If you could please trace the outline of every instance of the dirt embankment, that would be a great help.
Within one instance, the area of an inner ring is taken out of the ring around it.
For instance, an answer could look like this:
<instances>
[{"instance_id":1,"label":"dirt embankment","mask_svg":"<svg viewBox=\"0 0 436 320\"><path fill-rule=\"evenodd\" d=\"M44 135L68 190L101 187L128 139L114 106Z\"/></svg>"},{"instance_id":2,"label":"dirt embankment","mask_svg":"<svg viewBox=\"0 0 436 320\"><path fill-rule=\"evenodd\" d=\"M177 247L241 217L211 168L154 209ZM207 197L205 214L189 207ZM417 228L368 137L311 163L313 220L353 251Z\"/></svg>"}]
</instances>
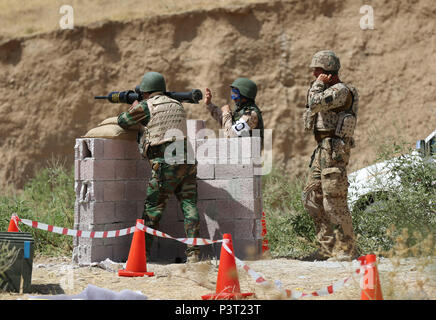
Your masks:
<instances>
[{"instance_id":1,"label":"dirt embankment","mask_svg":"<svg viewBox=\"0 0 436 320\"><path fill-rule=\"evenodd\" d=\"M350 172L373 162L377 144L392 136L399 136L412 144L434 130L436 92L434 88L436 66L431 58L436 50L435 21L436 10L432 0L412 1L379 1L373 4L375 30L360 29L360 3L355 1L318 0L271 2L206 10L199 10L122 22L104 22L22 38L3 40L0 46L0 155L2 162L0 169L0 183L2 187L9 185L20 188L37 167L43 166L52 155L66 157L72 165L75 139L104 119L122 112L127 106L94 101L93 97L117 89L133 89L144 73L153 70L165 74L169 90L184 90L192 88L211 88L217 105L230 102L228 86L238 76L250 77L258 83L259 91L257 101L262 110L266 127L273 129L273 156L276 163L284 163L289 173L300 173L304 171L315 143L312 137L304 133L301 121L308 83L313 79L308 66L314 51L331 48L340 56L342 65L341 78L354 84L360 92L360 109L356 135L357 147L352 154ZM218 129L203 105L187 105L189 118L206 119L209 127Z\"/></svg>"}]
</instances>

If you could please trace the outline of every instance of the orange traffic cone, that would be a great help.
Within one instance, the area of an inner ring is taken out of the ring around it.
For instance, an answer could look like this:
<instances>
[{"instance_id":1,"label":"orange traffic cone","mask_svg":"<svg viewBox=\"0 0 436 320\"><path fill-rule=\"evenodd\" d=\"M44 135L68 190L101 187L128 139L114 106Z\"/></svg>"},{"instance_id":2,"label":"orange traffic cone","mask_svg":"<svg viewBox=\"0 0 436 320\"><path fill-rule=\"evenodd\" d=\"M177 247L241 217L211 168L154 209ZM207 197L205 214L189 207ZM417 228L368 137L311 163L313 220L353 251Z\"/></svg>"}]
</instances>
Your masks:
<instances>
[{"instance_id":1,"label":"orange traffic cone","mask_svg":"<svg viewBox=\"0 0 436 320\"><path fill-rule=\"evenodd\" d=\"M266 238L267 231L266 226L265 214L266 213L262 212L262 221L261 219L262 227L262 233L261 235L263 239L262 246L262 253L269 250L268 240Z\"/></svg>"},{"instance_id":2,"label":"orange traffic cone","mask_svg":"<svg viewBox=\"0 0 436 320\"><path fill-rule=\"evenodd\" d=\"M145 239L145 231L135 228L127 262L126 269L121 270L117 271L119 276L130 277L141 277L145 275L150 276L154 276L154 272L147 272L146 260ZM137 223L145 224L143 219L137 219Z\"/></svg>"},{"instance_id":3,"label":"orange traffic cone","mask_svg":"<svg viewBox=\"0 0 436 320\"><path fill-rule=\"evenodd\" d=\"M18 225L18 216L16 214L12 214L10 222L8 228L7 232L19 232Z\"/></svg>"},{"instance_id":4,"label":"orange traffic cone","mask_svg":"<svg viewBox=\"0 0 436 320\"><path fill-rule=\"evenodd\" d=\"M225 249L223 244L221 248L220 260L216 289L216 293L204 295L202 297L203 300L210 300L214 299L223 300L237 299L242 298L253 295L255 293L241 293L240 288L234 254L234 250L233 248L231 234L224 234L223 237L224 240L228 239L227 246L232 252L232 255Z\"/></svg>"},{"instance_id":5,"label":"orange traffic cone","mask_svg":"<svg viewBox=\"0 0 436 320\"><path fill-rule=\"evenodd\" d=\"M375 265L377 260L375 254L370 254L359 258L362 265L366 265L367 267L364 274L361 285L362 287L361 300L383 300L380 281L378 271L376 265Z\"/></svg>"}]
</instances>

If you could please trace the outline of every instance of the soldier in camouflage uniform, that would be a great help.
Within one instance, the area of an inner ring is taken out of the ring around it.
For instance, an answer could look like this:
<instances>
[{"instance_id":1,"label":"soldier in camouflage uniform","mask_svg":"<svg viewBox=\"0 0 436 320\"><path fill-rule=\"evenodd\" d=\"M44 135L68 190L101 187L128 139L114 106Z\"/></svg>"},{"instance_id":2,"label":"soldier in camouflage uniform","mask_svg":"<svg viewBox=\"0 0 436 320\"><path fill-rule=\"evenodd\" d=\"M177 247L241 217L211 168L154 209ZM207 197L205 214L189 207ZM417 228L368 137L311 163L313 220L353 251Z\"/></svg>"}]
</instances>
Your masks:
<instances>
[{"instance_id":1,"label":"soldier in camouflage uniform","mask_svg":"<svg viewBox=\"0 0 436 320\"><path fill-rule=\"evenodd\" d=\"M252 136L252 129L259 129L260 136L263 141L263 134L264 126L261 112L255 102L255 98L257 93L257 86L252 80L245 78L238 78L230 85L231 91L231 99L236 103L236 110L232 112L229 105L226 105L220 108L212 103L212 95L210 89L206 88L205 93L205 103L212 116L221 126L224 131L225 137Z\"/></svg>"},{"instance_id":2,"label":"soldier in camouflage uniform","mask_svg":"<svg viewBox=\"0 0 436 320\"><path fill-rule=\"evenodd\" d=\"M358 94L355 88L340 81L338 75L341 63L333 51L325 50L315 54L310 65L316 78L312 83L308 92L307 99L306 111L303 117L305 130L313 132L315 139L318 144L312 155L308 180L303 191L303 200L304 206L314 221L316 230L317 239L321 246L318 254L323 258L331 257L337 260L351 260L355 253L355 239L352 225L352 221L347 202L348 183L347 170L350 154L350 149L354 147L353 135L356 122L358 103ZM336 236L333 230L332 225L339 226Z\"/></svg>"},{"instance_id":3,"label":"soldier in camouflage uniform","mask_svg":"<svg viewBox=\"0 0 436 320\"><path fill-rule=\"evenodd\" d=\"M163 94L166 90L166 84L162 75L156 72L149 72L144 75L139 88L144 93L144 99L140 102L135 101L129 109L118 116L118 124L125 129L138 124L141 128L138 141L141 154L149 160L152 170L147 189L147 197L145 201L143 216L146 225L151 228L157 229L167 202L172 194L176 195L184 215L184 227L187 238L199 237L199 216L197 208L197 184L196 179L197 165L184 163L170 164L165 161L165 149L176 140L173 136L167 138L164 133L176 129L183 133L184 155L186 160L187 151L186 144L186 113L181 103ZM188 262L194 262L198 260L199 252L199 246L188 245L186 252ZM153 236L146 234L146 246L147 256L150 256L150 252Z\"/></svg>"}]
</instances>

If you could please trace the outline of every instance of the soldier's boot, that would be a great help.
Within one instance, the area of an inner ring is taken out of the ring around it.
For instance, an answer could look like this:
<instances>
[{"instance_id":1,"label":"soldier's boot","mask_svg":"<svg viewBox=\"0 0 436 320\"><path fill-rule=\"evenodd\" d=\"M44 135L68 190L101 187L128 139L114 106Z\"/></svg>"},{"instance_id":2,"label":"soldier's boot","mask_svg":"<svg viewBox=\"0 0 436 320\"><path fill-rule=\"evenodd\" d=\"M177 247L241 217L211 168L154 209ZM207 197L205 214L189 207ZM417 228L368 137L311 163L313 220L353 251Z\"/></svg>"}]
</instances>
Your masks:
<instances>
[{"instance_id":1,"label":"soldier's boot","mask_svg":"<svg viewBox=\"0 0 436 320\"><path fill-rule=\"evenodd\" d=\"M320 181L316 181L306 186L302 194L303 205L314 222L316 238L319 245L318 250L308 257L305 257L308 259L325 260L331 257L333 248L335 243L335 239L332 227L323 206L323 198Z\"/></svg>"},{"instance_id":2,"label":"soldier's boot","mask_svg":"<svg viewBox=\"0 0 436 320\"><path fill-rule=\"evenodd\" d=\"M186 257L187 255L186 263L192 263L199 262L200 260L200 250L198 246L188 246L187 250L186 251Z\"/></svg>"},{"instance_id":3,"label":"soldier's boot","mask_svg":"<svg viewBox=\"0 0 436 320\"><path fill-rule=\"evenodd\" d=\"M354 235L353 235L347 234L349 235L339 235L334 248L333 251L332 257L327 260L329 261L351 261L357 258L357 252L355 249L355 240Z\"/></svg>"}]
</instances>

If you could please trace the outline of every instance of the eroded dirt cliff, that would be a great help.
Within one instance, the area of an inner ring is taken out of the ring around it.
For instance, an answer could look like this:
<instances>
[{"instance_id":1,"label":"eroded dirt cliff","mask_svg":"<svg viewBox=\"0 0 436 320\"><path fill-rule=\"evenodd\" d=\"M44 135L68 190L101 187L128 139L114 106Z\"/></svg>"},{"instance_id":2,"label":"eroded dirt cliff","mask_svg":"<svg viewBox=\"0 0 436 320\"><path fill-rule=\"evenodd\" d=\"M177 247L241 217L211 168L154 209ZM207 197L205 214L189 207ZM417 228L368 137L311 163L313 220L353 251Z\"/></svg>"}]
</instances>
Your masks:
<instances>
[{"instance_id":1,"label":"eroded dirt cliff","mask_svg":"<svg viewBox=\"0 0 436 320\"><path fill-rule=\"evenodd\" d=\"M273 158L275 163L284 164L290 176L304 172L315 144L313 138L304 132L301 120L308 86L313 77L308 66L314 51L331 48L340 56L342 67L340 74L342 80L354 84L360 92L360 106L356 137L357 146L352 152L350 172L374 162L379 144L393 137L407 141L412 145L435 129L436 92L434 88L436 68L433 57L436 50L436 8L431 0L413 1L378 1L373 4L375 29L360 29L360 8L364 3L360 1L319 0L271 2L206 10L199 10L122 22L107 21L23 38L3 39L0 45L0 158L0 185L18 188L53 156L66 158L69 164L73 164L75 140L104 119L116 115L128 106L93 100L94 96L117 90L133 89L146 71L158 71L166 76L168 89L182 91L193 88L211 88L217 105L230 102L228 85L238 76L251 77L259 86L257 101L262 110L266 127L273 130ZM207 119L208 128L218 128L204 106L185 104L190 119Z\"/></svg>"}]
</instances>

